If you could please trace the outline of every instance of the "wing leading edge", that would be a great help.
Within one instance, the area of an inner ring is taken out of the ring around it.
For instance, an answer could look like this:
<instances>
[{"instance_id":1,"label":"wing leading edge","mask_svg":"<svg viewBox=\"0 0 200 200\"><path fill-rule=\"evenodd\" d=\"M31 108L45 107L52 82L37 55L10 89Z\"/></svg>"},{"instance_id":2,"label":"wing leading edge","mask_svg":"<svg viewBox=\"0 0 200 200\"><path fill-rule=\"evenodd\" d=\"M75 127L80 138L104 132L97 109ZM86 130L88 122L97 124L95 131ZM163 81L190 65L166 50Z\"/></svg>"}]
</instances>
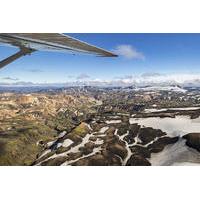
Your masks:
<instances>
[{"instance_id":1,"label":"wing leading edge","mask_svg":"<svg viewBox=\"0 0 200 200\"><path fill-rule=\"evenodd\" d=\"M20 57L31 53L35 51L58 51L76 53L83 53L106 57L114 57L118 56L114 54L113 53L98 47L91 45L87 43L71 37L67 35L56 33L4 33L0 34L0 43L7 44L13 46L19 47L20 49L21 50L17 53L17 57L16 54L12 55L12 59L9 59L10 57L2 61L0 61L0 68L6 65Z\"/></svg>"}]
</instances>

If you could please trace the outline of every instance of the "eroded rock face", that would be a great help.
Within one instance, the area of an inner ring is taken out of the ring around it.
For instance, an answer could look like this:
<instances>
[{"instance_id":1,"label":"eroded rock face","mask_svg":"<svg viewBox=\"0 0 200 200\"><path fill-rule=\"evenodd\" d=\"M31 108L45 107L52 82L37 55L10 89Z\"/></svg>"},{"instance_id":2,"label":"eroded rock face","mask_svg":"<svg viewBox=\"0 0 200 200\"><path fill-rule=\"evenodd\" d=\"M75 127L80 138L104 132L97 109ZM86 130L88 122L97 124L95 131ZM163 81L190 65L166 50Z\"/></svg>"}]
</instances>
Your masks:
<instances>
[{"instance_id":1,"label":"eroded rock face","mask_svg":"<svg viewBox=\"0 0 200 200\"><path fill-rule=\"evenodd\" d=\"M144 145L149 143L156 138L159 137L166 135L167 134L161 131L162 130L155 129L148 127L147 128L143 128L139 130L139 137L142 142L143 145L144 143Z\"/></svg>"},{"instance_id":2,"label":"eroded rock face","mask_svg":"<svg viewBox=\"0 0 200 200\"><path fill-rule=\"evenodd\" d=\"M145 128L137 124L129 124L127 118L118 116L116 117L122 121L121 123L107 124L105 122L107 118L111 118L115 119L115 117L108 117L97 116L88 121L80 124L71 131L72 132L67 133L54 142L50 147L45 150L48 154L42 154L45 156L40 156L35 164L38 165L59 165L88 166L101 166L116 165L139 166L148 166L152 164L147 160L151 157L151 153L156 153L162 151L166 145L174 143L178 140L178 137L173 138L169 137L165 133L160 130L154 129L149 127Z\"/></svg>"},{"instance_id":3,"label":"eroded rock face","mask_svg":"<svg viewBox=\"0 0 200 200\"><path fill-rule=\"evenodd\" d=\"M46 151L45 147L48 142L56 140L58 142L49 147L51 152L56 152L59 143L58 136L57 138L59 132L66 131L66 135L84 121L86 112L90 112L90 108L95 100L87 96L81 95L80 96L62 93L58 92L54 93L50 92L29 92L25 93L21 92L17 93L4 93L0 92L0 143L2 144L0 150L0 165L31 165L35 160L41 151ZM80 135L76 136L70 137L79 143L82 139ZM58 150L59 155L60 154L67 151L64 147ZM54 162L49 163L54 164L57 160Z\"/></svg>"},{"instance_id":4,"label":"eroded rock face","mask_svg":"<svg viewBox=\"0 0 200 200\"><path fill-rule=\"evenodd\" d=\"M174 138L166 137L167 136L160 138L153 143L149 145L148 146L149 151L152 153L157 153L162 151L166 145L176 143L178 141L179 137L172 137Z\"/></svg>"},{"instance_id":5,"label":"eroded rock face","mask_svg":"<svg viewBox=\"0 0 200 200\"><path fill-rule=\"evenodd\" d=\"M16 101L17 103L22 104L31 104L35 102L38 102L38 99L35 97L31 95L21 95L23 96L19 96Z\"/></svg>"},{"instance_id":6,"label":"eroded rock face","mask_svg":"<svg viewBox=\"0 0 200 200\"><path fill-rule=\"evenodd\" d=\"M190 133L188 134L183 136L184 139L186 139L186 145L188 145L188 146L193 148L199 151L200 153L200 133Z\"/></svg>"},{"instance_id":7,"label":"eroded rock face","mask_svg":"<svg viewBox=\"0 0 200 200\"><path fill-rule=\"evenodd\" d=\"M108 157L102 154L97 154L92 156L87 159L82 159L72 164L72 165L81 166L79 165L84 166L103 166L116 165L120 165L120 161L119 158L115 157L111 157L113 156L111 155Z\"/></svg>"},{"instance_id":8,"label":"eroded rock face","mask_svg":"<svg viewBox=\"0 0 200 200\"><path fill-rule=\"evenodd\" d=\"M134 155L139 155L144 158L150 158L151 154L151 153L148 148L147 148L140 146L136 145L132 147L131 146L131 150Z\"/></svg>"},{"instance_id":9,"label":"eroded rock face","mask_svg":"<svg viewBox=\"0 0 200 200\"><path fill-rule=\"evenodd\" d=\"M114 154L120 156L123 160L127 155L127 151L125 147L125 144L124 143L120 141L117 141L112 144L108 144L106 148L107 150Z\"/></svg>"},{"instance_id":10,"label":"eroded rock face","mask_svg":"<svg viewBox=\"0 0 200 200\"><path fill-rule=\"evenodd\" d=\"M46 161L41 164L43 166L58 166L62 164L62 163L68 159L68 157L61 157L57 158L53 158Z\"/></svg>"},{"instance_id":11,"label":"eroded rock face","mask_svg":"<svg viewBox=\"0 0 200 200\"><path fill-rule=\"evenodd\" d=\"M151 164L148 160L141 156L136 154L137 155L132 155L128 161L127 162L126 166L150 166Z\"/></svg>"}]
</instances>

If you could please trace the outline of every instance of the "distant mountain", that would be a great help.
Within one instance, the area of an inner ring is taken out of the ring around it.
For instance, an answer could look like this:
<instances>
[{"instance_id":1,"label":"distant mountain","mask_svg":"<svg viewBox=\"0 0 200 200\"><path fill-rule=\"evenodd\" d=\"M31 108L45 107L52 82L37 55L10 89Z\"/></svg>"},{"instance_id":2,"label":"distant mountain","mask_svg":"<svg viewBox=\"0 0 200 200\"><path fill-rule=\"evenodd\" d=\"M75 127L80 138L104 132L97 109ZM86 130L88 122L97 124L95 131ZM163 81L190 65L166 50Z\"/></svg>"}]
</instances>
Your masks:
<instances>
[{"instance_id":1,"label":"distant mountain","mask_svg":"<svg viewBox=\"0 0 200 200\"><path fill-rule=\"evenodd\" d=\"M185 93L187 90L178 85L169 85L161 86L163 85L159 86L155 86L151 85L153 86L147 85L149 86L138 87L133 90L140 91L140 90L143 91L169 91L178 92Z\"/></svg>"},{"instance_id":2,"label":"distant mountain","mask_svg":"<svg viewBox=\"0 0 200 200\"><path fill-rule=\"evenodd\" d=\"M79 81L60 83L38 83L18 81L19 82L0 82L0 87L74 87L78 86L99 87L123 87L124 89L137 90L168 90L184 92L183 88L188 87L200 87L200 80L196 79L191 81L178 82L170 80L168 81L164 80L154 81L139 80L132 79L128 80L112 80L108 81L104 80L97 80Z\"/></svg>"}]
</instances>

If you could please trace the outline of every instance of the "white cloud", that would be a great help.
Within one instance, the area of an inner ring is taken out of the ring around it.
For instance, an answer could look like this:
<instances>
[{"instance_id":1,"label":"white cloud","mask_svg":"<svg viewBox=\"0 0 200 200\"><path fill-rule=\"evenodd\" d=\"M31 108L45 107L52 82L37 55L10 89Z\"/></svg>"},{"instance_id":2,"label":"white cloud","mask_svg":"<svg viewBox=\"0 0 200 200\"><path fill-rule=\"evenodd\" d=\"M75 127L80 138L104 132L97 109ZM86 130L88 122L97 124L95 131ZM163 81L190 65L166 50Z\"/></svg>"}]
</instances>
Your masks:
<instances>
[{"instance_id":1,"label":"white cloud","mask_svg":"<svg viewBox=\"0 0 200 200\"><path fill-rule=\"evenodd\" d=\"M20 79L16 78L8 77L5 77L1 78L1 79L9 81L18 81Z\"/></svg>"},{"instance_id":2,"label":"white cloud","mask_svg":"<svg viewBox=\"0 0 200 200\"><path fill-rule=\"evenodd\" d=\"M152 77L157 77L162 75L160 73L152 72L146 72L148 73L144 73L140 76L145 78Z\"/></svg>"},{"instance_id":3,"label":"white cloud","mask_svg":"<svg viewBox=\"0 0 200 200\"><path fill-rule=\"evenodd\" d=\"M150 73L145 73L145 74L134 76L131 77L133 78L119 78L118 80L119 82L123 82L126 84L145 85L151 85L168 84L175 84L188 85L193 84L193 85L197 84L200 85L200 74L168 74Z\"/></svg>"},{"instance_id":4,"label":"white cloud","mask_svg":"<svg viewBox=\"0 0 200 200\"><path fill-rule=\"evenodd\" d=\"M139 59L144 60L145 58L144 54L143 53L138 51L137 49L136 51L136 48L130 45L119 45L116 47L117 48L113 50L116 54L124 57L128 59Z\"/></svg>"},{"instance_id":5,"label":"white cloud","mask_svg":"<svg viewBox=\"0 0 200 200\"><path fill-rule=\"evenodd\" d=\"M121 79L121 80L125 79L129 79L133 78L133 75L126 75L122 76L118 76L113 78L116 79Z\"/></svg>"},{"instance_id":6,"label":"white cloud","mask_svg":"<svg viewBox=\"0 0 200 200\"><path fill-rule=\"evenodd\" d=\"M77 80L82 80L90 78L91 77L87 74L83 73L77 76Z\"/></svg>"}]
</instances>

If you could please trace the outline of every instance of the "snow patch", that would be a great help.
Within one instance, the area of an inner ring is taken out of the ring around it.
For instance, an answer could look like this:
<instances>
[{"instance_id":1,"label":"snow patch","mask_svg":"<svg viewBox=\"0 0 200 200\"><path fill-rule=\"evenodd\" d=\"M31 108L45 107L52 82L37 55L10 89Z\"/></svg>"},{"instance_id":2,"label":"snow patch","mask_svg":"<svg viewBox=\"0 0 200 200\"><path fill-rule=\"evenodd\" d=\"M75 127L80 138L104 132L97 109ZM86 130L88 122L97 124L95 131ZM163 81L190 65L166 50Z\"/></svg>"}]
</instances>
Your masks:
<instances>
[{"instance_id":1,"label":"snow patch","mask_svg":"<svg viewBox=\"0 0 200 200\"><path fill-rule=\"evenodd\" d=\"M73 145L73 141L69 139L68 139L64 140L64 142L62 144L63 147L67 147L71 145L72 143Z\"/></svg>"},{"instance_id":2,"label":"snow patch","mask_svg":"<svg viewBox=\"0 0 200 200\"><path fill-rule=\"evenodd\" d=\"M107 120L106 123L109 124L114 124L121 123L123 121L119 120Z\"/></svg>"}]
</instances>

